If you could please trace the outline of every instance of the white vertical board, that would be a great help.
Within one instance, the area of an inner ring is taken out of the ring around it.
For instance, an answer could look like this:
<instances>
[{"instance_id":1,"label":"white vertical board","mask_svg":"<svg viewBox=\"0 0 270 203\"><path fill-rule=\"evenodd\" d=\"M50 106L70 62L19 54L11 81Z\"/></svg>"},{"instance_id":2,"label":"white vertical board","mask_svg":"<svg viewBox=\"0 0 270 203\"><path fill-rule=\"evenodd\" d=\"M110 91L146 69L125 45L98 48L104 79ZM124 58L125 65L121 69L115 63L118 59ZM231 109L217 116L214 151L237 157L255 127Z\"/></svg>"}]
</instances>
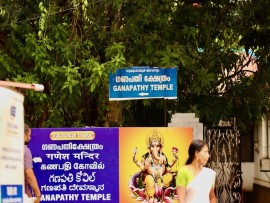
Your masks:
<instances>
[{"instance_id":1,"label":"white vertical board","mask_svg":"<svg viewBox=\"0 0 270 203\"><path fill-rule=\"evenodd\" d=\"M24 96L16 92L6 88L0 87L0 202L4 203L6 202L11 203L23 202L24 180L24 126L24 108L23 106Z\"/></svg>"}]
</instances>

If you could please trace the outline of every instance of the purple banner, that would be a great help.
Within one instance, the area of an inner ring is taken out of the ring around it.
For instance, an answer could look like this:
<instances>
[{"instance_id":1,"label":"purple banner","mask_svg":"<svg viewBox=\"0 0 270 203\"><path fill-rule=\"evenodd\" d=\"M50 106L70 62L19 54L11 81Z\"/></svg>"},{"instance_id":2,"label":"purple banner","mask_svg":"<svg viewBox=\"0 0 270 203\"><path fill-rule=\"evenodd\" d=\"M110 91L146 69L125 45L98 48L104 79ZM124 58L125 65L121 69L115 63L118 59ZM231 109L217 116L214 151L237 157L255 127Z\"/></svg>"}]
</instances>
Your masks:
<instances>
[{"instance_id":1,"label":"purple banner","mask_svg":"<svg viewBox=\"0 0 270 203\"><path fill-rule=\"evenodd\" d=\"M29 146L32 152L34 165L34 171L38 180L39 185L42 194L41 201L49 203L54 202L77 203L89 201L94 202L108 202L115 203L119 202L119 145L118 128L39 128L37 129L33 128L31 139Z\"/></svg>"}]
</instances>

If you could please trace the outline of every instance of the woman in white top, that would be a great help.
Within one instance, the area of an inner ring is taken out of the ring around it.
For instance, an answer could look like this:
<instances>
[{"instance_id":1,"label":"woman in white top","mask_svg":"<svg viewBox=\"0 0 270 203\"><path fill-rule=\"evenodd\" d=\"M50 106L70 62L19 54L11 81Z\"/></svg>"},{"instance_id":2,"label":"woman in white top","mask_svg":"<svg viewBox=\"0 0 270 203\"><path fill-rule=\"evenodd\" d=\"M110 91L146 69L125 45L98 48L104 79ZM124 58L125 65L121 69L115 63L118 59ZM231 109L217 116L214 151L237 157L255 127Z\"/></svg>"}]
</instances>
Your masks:
<instances>
[{"instance_id":1,"label":"woman in white top","mask_svg":"<svg viewBox=\"0 0 270 203\"><path fill-rule=\"evenodd\" d=\"M178 201L180 203L217 203L216 197L214 192L215 178L215 172L211 169L204 167L209 159L209 155L208 148L205 142L201 140L193 140L189 147L188 154L189 152L189 157L187 161L185 166L181 167L178 171L176 182Z\"/></svg>"}]
</instances>

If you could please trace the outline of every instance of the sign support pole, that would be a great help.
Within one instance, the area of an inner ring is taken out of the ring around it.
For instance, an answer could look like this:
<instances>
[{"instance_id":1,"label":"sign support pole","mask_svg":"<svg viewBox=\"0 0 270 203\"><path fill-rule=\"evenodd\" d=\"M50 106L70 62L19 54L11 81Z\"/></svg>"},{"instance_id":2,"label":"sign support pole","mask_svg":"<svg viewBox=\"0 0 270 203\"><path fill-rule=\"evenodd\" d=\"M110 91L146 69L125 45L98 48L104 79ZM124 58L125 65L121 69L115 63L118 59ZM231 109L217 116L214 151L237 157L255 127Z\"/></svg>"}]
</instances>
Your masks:
<instances>
[{"instance_id":1,"label":"sign support pole","mask_svg":"<svg viewBox=\"0 0 270 203\"><path fill-rule=\"evenodd\" d=\"M44 90L44 86L41 84L31 84L18 82L4 81L0 80L0 86L7 87L13 87L26 89L30 89L36 91L42 91Z\"/></svg>"}]
</instances>

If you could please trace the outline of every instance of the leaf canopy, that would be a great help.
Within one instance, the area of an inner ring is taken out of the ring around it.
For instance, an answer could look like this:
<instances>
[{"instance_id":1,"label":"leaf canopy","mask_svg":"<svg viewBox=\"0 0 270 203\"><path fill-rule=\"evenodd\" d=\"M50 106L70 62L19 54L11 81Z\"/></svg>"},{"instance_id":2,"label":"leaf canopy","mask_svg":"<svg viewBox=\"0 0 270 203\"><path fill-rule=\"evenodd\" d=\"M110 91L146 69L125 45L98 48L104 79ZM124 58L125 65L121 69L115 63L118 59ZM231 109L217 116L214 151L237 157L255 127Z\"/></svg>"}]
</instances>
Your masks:
<instances>
[{"instance_id":1,"label":"leaf canopy","mask_svg":"<svg viewBox=\"0 0 270 203\"><path fill-rule=\"evenodd\" d=\"M215 125L221 120L236 118L240 126L258 122L269 109L269 87L268 82L270 77L269 54L269 18L264 17L270 11L269 1L257 0L188 1L168 0L149 1L139 0L96 1L88 0L57 1L0 0L0 78L6 80L45 84L45 89L43 93L23 92L25 98L26 120L36 127L93 126L164 126L174 112L195 112L202 122L208 125ZM108 72L132 66L178 67L178 99L166 101L161 99L114 102L108 101Z\"/></svg>"}]
</instances>

